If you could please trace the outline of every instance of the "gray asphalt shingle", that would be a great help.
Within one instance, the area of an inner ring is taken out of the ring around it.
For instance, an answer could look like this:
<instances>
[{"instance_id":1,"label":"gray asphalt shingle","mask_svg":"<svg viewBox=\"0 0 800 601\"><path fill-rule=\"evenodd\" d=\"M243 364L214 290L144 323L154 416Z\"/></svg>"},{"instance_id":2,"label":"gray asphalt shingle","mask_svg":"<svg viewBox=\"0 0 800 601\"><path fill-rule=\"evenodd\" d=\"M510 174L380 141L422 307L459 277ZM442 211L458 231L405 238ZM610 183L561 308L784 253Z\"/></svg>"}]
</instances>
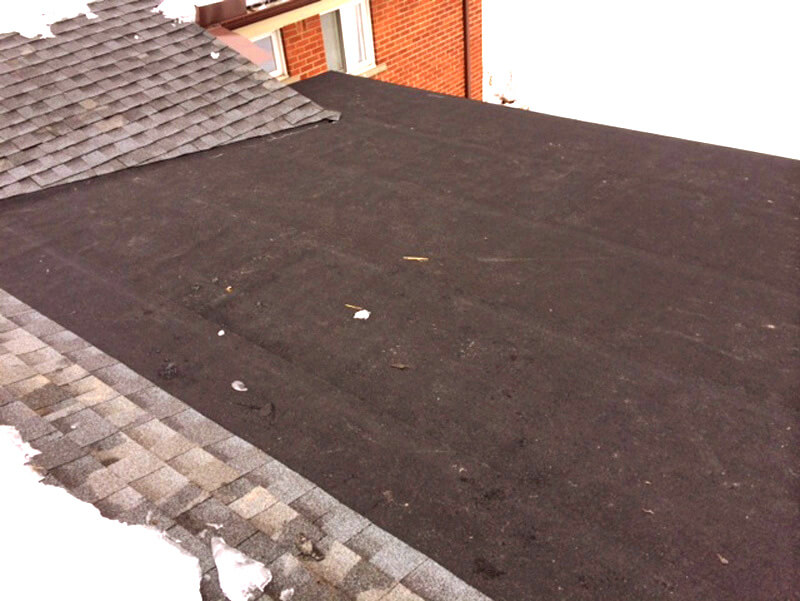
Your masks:
<instances>
[{"instance_id":1,"label":"gray asphalt shingle","mask_svg":"<svg viewBox=\"0 0 800 601\"><path fill-rule=\"evenodd\" d=\"M3 151L0 166L0 198L165 159L322 120L335 120L338 116L273 80L264 81L264 72L194 24L173 23L152 10L153 0L98 0L91 5L97 19L88 20L82 16L53 24L53 38L28 39L16 34L0 34L0 135ZM214 128L203 128L204 122L213 120ZM211 52L220 52L217 59L211 58Z\"/></svg>"}]
</instances>

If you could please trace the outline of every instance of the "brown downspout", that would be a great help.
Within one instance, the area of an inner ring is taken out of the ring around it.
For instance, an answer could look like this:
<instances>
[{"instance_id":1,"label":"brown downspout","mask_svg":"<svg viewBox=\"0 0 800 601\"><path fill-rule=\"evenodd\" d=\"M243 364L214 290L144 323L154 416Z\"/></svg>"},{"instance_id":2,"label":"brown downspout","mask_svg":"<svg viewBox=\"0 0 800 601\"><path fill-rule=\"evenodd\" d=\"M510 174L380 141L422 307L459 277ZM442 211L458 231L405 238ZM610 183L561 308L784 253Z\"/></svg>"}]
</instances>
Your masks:
<instances>
[{"instance_id":1,"label":"brown downspout","mask_svg":"<svg viewBox=\"0 0 800 601\"><path fill-rule=\"evenodd\" d=\"M469 41L470 39L470 31L468 7L469 0L462 0L463 25L464 37L464 57L465 55L464 68L465 94L465 98L470 98L471 94L470 76L471 70L471 61Z\"/></svg>"}]
</instances>

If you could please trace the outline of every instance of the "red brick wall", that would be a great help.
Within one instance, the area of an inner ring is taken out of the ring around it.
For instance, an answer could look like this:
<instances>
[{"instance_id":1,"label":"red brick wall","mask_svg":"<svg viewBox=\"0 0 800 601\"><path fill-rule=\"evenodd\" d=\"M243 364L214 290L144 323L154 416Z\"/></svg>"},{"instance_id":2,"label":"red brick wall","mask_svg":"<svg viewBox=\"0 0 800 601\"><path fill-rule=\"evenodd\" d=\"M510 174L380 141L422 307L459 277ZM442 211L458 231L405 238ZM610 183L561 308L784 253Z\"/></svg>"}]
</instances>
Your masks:
<instances>
[{"instance_id":1,"label":"red brick wall","mask_svg":"<svg viewBox=\"0 0 800 601\"><path fill-rule=\"evenodd\" d=\"M281 30L286 61L289 76L298 76L303 79L327 72L327 66L320 16L314 16L302 21L285 26Z\"/></svg>"},{"instance_id":2,"label":"red brick wall","mask_svg":"<svg viewBox=\"0 0 800 601\"><path fill-rule=\"evenodd\" d=\"M465 96L464 73L464 57L462 0L370 0L376 64L386 64L388 69L374 77L380 80L456 96ZM316 16L285 27L281 30L289 75L304 79L327 71L320 18ZM482 0L469 0L471 71L470 78L471 98L482 99L482 37L481 22Z\"/></svg>"},{"instance_id":3,"label":"red brick wall","mask_svg":"<svg viewBox=\"0 0 800 601\"><path fill-rule=\"evenodd\" d=\"M388 69L375 77L381 80L457 96L465 96L464 75L464 57L462 0L371 0L371 6L376 57L377 64L385 63ZM471 98L482 99L481 20L481 0L469 0L469 8L471 32Z\"/></svg>"}]
</instances>

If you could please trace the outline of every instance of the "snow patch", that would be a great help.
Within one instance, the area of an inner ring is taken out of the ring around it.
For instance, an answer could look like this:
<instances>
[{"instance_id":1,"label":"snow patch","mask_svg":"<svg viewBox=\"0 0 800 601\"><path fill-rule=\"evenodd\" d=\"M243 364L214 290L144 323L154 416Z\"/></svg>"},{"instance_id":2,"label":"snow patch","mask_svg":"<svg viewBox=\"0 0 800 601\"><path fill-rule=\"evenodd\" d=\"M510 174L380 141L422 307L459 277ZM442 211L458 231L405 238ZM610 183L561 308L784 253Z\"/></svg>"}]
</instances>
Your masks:
<instances>
[{"instance_id":1,"label":"snow patch","mask_svg":"<svg viewBox=\"0 0 800 601\"><path fill-rule=\"evenodd\" d=\"M152 12L161 12L166 18L184 22L194 22L196 14L195 6L203 6L215 3L220 0L162 0L158 6Z\"/></svg>"},{"instance_id":2,"label":"snow patch","mask_svg":"<svg viewBox=\"0 0 800 601\"><path fill-rule=\"evenodd\" d=\"M37 482L42 479L33 469L23 470L13 473L10 471L12 467L20 464L24 465L33 457L41 453L28 443L24 442L16 428L9 426L0 426L0 469L2 469L4 475L7 469L11 475L19 478L34 477Z\"/></svg>"},{"instance_id":3,"label":"snow patch","mask_svg":"<svg viewBox=\"0 0 800 601\"><path fill-rule=\"evenodd\" d=\"M96 18L96 14L92 13L88 5L92 0L0 0L0 9L3 15L0 21L0 34L7 33L18 33L25 37L31 38L40 37L55 37L49 26L60 21L84 15L89 19Z\"/></svg>"},{"instance_id":4,"label":"snow patch","mask_svg":"<svg viewBox=\"0 0 800 601\"><path fill-rule=\"evenodd\" d=\"M294 595L295 591L296 590L292 587L282 590L279 596L280 601L291 601Z\"/></svg>"},{"instance_id":5,"label":"snow patch","mask_svg":"<svg viewBox=\"0 0 800 601\"><path fill-rule=\"evenodd\" d=\"M269 569L262 563L252 559L238 550L226 544L222 538L214 536L211 540L211 549L218 572L220 586L223 592L230 601L249 601L257 594L263 591L272 579L272 575Z\"/></svg>"},{"instance_id":6,"label":"snow patch","mask_svg":"<svg viewBox=\"0 0 800 601\"><path fill-rule=\"evenodd\" d=\"M201 571L198 560L178 547L162 533L152 527L125 524L102 517L97 508L74 497L62 488L43 484L41 475L25 463L39 452L24 443L16 428L0 425L0 479L4 491L0 498L0 515L5 516L0 554L3 576L0 580L0 599L80 599L88 601L104 601L111 598L123 601L159 600L168 601L201 601L200 586Z\"/></svg>"}]
</instances>

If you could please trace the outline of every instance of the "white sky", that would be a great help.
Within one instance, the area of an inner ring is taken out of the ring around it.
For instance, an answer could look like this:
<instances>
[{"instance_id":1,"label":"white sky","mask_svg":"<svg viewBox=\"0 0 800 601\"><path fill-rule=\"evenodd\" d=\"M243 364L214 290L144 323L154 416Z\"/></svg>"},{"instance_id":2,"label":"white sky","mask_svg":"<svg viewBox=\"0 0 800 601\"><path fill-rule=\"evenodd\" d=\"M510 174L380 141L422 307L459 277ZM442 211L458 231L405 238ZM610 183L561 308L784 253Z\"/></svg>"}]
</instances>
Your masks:
<instances>
[{"instance_id":1,"label":"white sky","mask_svg":"<svg viewBox=\"0 0 800 601\"><path fill-rule=\"evenodd\" d=\"M162 0L154 10L163 13L165 17L178 20L182 22L190 22L194 21L196 15L195 6L201 6L214 3L218 0Z\"/></svg>"},{"instance_id":2,"label":"white sky","mask_svg":"<svg viewBox=\"0 0 800 601\"><path fill-rule=\"evenodd\" d=\"M38 36L53 37L50 25L59 21L84 15L88 18L95 18L88 5L94 0L0 0L0 33L17 32L26 37L33 38ZM203 5L211 3L217 0L153 0L153 11L163 13L166 18L189 22L195 20L195 5Z\"/></svg>"},{"instance_id":3,"label":"white sky","mask_svg":"<svg viewBox=\"0 0 800 601\"><path fill-rule=\"evenodd\" d=\"M495 91L517 99L515 105L525 105L533 111L800 159L800 0L674 0L669 2L560 0L483 0L484 98L492 102Z\"/></svg>"},{"instance_id":4,"label":"white sky","mask_svg":"<svg viewBox=\"0 0 800 601\"><path fill-rule=\"evenodd\" d=\"M95 18L88 5L91 0L0 0L0 34L4 33L17 32L27 37L54 37L49 26L59 21L85 14L89 18Z\"/></svg>"}]
</instances>

